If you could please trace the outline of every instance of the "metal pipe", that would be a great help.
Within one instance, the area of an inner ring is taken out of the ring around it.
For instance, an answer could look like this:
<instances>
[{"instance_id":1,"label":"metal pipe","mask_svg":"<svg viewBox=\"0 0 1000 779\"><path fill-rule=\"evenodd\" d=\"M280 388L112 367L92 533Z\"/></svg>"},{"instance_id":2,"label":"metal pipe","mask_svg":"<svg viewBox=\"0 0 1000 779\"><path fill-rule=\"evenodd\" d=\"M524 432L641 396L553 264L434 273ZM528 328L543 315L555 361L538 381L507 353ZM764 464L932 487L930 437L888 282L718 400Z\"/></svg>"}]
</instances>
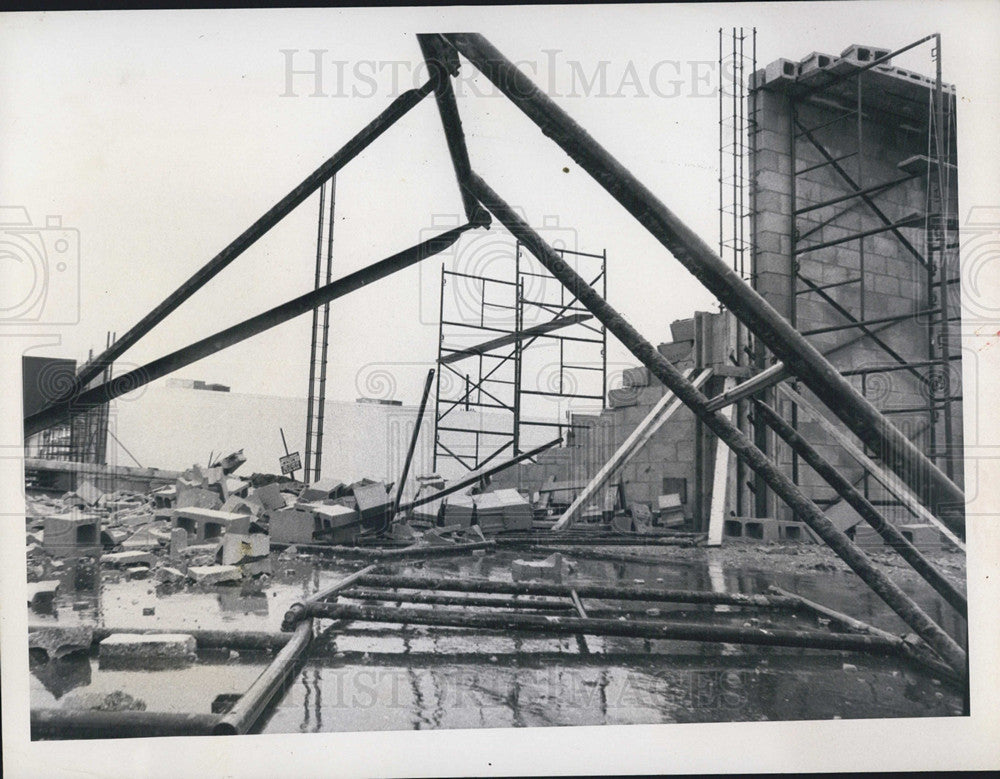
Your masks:
<instances>
[{"instance_id":1,"label":"metal pipe","mask_svg":"<svg viewBox=\"0 0 1000 779\"><path fill-rule=\"evenodd\" d=\"M306 619L298 624L291 639L274 658L272 662L237 701L229 712L222 716L212 730L213 735L243 735L251 729L282 687L288 677L292 673L297 662L312 640L313 624L311 619Z\"/></svg>"},{"instance_id":2,"label":"metal pipe","mask_svg":"<svg viewBox=\"0 0 1000 779\"><path fill-rule=\"evenodd\" d=\"M873 635L725 625L669 621L604 619L505 612L486 613L452 609L417 609L337 604L315 604L314 613L317 618L411 624L554 634L618 636L665 640L715 642L852 651L879 654L896 654L899 650L895 643Z\"/></svg>"},{"instance_id":3,"label":"metal pipe","mask_svg":"<svg viewBox=\"0 0 1000 779\"><path fill-rule=\"evenodd\" d=\"M400 506L398 510L404 512L454 493L478 482L482 479L504 470L512 466L537 455L561 443L562 439L558 438L526 452L520 454L511 459L481 471L476 472L462 480L437 492Z\"/></svg>"},{"instance_id":4,"label":"metal pipe","mask_svg":"<svg viewBox=\"0 0 1000 779\"><path fill-rule=\"evenodd\" d=\"M609 329L630 352L695 413L697 417L774 490L813 531L821 538L922 638L958 671L965 668L966 652L897 585L893 582L843 533L837 529L816 505L721 412L709 412L706 407L708 399L697 389L586 282L475 173L470 178L470 190L515 237L527 246L541 263L585 306Z\"/></svg>"},{"instance_id":5,"label":"metal pipe","mask_svg":"<svg viewBox=\"0 0 1000 779\"><path fill-rule=\"evenodd\" d=\"M770 407L754 398L755 408L763 415L765 422L815 470L892 548L896 550L933 589L967 620L967 601L965 595L937 570L934 566L892 523L888 522L870 502L838 471L824 458L809 443Z\"/></svg>"},{"instance_id":6,"label":"metal pipe","mask_svg":"<svg viewBox=\"0 0 1000 779\"><path fill-rule=\"evenodd\" d=\"M414 452L418 439L424 413L435 373L435 369L430 369L427 375L417 416L396 492L390 517L395 517L403 492Z\"/></svg>"},{"instance_id":7,"label":"metal pipe","mask_svg":"<svg viewBox=\"0 0 1000 779\"><path fill-rule=\"evenodd\" d=\"M145 738L149 737L210 735L220 719L219 715L164 712L134 711L108 711L57 709L32 709L30 713L31 740L67 739Z\"/></svg>"},{"instance_id":8,"label":"metal pipe","mask_svg":"<svg viewBox=\"0 0 1000 779\"><path fill-rule=\"evenodd\" d=\"M303 602L294 603L286 612L283 618L281 628L282 632L290 632L296 629L298 624L307 617L306 608L308 604L322 601L352 586L362 577L372 573L378 569L379 564L371 564L351 574L332 585L314 594Z\"/></svg>"},{"instance_id":9,"label":"metal pipe","mask_svg":"<svg viewBox=\"0 0 1000 779\"><path fill-rule=\"evenodd\" d=\"M372 282L404 269L451 246L466 231L480 225L470 223L453 229L299 297L115 378L108 382L86 391L72 399L51 405L24 420L25 438L58 422L67 415L81 413L92 407L101 405L185 366L294 318L332 300L357 290Z\"/></svg>"},{"instance_id":10,"label":"metal pipe","mask_svg":"<svg viewBox=\"0 0 1000 779\"><path fill-rule=\"evenodd\" d=\"M568 585L543 582L511 582L469 578L424 577L400 575L379 575L367 574L356 578L356 583L363 587L406 589L438 592L442 591L515 595L535 595L567 597L575 590L580 597L600 599L744 606L796 608L794 600L766 595L693 590L668 589L618 584L608 585L583 583Z\"/></svg>"},{"instance_id":11,"label":"metal pipe","mask_svg":"<svg viewBox=\"0 0 1000 779\"><path fill-rule=\"evenodd\" d=\"M435 80L431 79L418 88L409 90L400 95L382 112L326 161L178 288L100 355L81 370L68 390L54 401L53 405L72 399L109 364L121 355L266 233L348 163L357 156L433 90Z\"/></svg>"},{"instance_id":12,"label":"metal pipe","mask_svg":"<svg viewBox=\"0 0 1000 779\"><path fill-rule=\"evenodd\" d=\"M965 494L841 375L820 353L686 225L535 84L481 35L464 33L443 36L550 137L608 191L728 308L734 312L841 420L910 483L929 507L941 502L964 508ZM929 475L926 484L913 479L918 471Z\"/></svg>"}]
</instances>

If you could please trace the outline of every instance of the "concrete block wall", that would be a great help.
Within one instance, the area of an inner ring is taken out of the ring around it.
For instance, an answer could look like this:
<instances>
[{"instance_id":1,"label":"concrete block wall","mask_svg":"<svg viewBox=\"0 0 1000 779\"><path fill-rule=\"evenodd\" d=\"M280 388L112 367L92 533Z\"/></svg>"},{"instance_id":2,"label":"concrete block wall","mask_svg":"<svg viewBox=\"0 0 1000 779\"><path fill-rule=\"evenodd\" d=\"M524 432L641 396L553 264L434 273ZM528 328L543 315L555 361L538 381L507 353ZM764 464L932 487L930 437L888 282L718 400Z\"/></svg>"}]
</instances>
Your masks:
<instances>
[{"instance_id":1,"label":"concrete block wall","mask_svg":"<svg viewBox=\"0 0 1000 779\"><path fill-rule=\"evenodd\" d=\"M838 305L863 321L927 310L930 301L927 270L890 231L793 255L793 230L797 230L799 249L811 244L832 242L883 226L882 220L859 198L792 217L792 210L851 193L850 185L802 133L794 140L793 114L803 128L816 128L813 136L861 188L901 178L900 162L928 152L927 122L902 121L885 107L877 90L863 91L859 145L858 116L846 114L853 105L789 99L786 79L756 89L749 100L757 128L750 142L751 234L754 248L753 283L758 291L823 353L856 338L862 332L856 328L808 335L813 330L846 325L848 320L816 292L793 294L808 287L793 277L796 262L799 274L820 286L863 277L864 284L852 283L824 290ZM850 377L852 384L911 438L929 449L928 412L896 413L899 409L927 408L926 382L906 370ZM895 222L926 212L926 177L919 176L870 196L888 220ZM930 356L929 334L925 317L916 317L877 331L877 336L907 361L925 361ZM863 471L807 414L799 413L799 428L816 448L855 482ZM868 337L838 351L830 361L843 371L892 364L895 360ZM837 497L806 465L799 463L799 481L817 502ZM926 250L923 224L898 230L920 253ZM961 403L953 404L953 446L961 447ZM793 458L788 448L776 444L777 461L791 474ZM755 76L756 85L765 84L781 63L775 63ZM960 394L961 373L957 361L948 376L956 393ZM889 507L884 512L894 521L912 521L908 513ZM870 497L877 500L889 498L870 480ZM790 512L779 503L777 518L790 519ZM931 368L914 369L923 378L933 374ZM957 213L957 197L952 189L951 213ZM958 353L958 338L951 338L951 353ZM938 422L938 446L942 446L943 426ZM961 484L961 463L956 464L956 481ZM791 418L788 405L780 409L787 420ZM846 430L825 408L824 415Z\"/></svg>"},{"instance_id":2,"label":"concrete block wall","mask_svg":"<svg viewBox=\"0 0 1000 779\"><path fill-rule=\"evenodd\" d=\"M586 425L586 430L576 430L569 445L548 451L539 456L536 463L521 464L497 475L492 482L496 488L513 487L530 494L550 480L586 483L596 474L665 394L666 388L643 366L623 371L623 387L610 390L608 407L596 415L573 415L573 422ZM658 497L666 493L665 480L684 479L686 486L685 516L692 520L699 486L696 455L697 420L686 407L681 407L622 471L628 502L645 503L656 511ZM727 316L700 312L697 317L678 321L671 326L672 340L659 345L659 351L681 372L697 366L732 367L727 347L729 335ZM711 469L711 451L706 466Z\"/></svg>"}]
</instances>

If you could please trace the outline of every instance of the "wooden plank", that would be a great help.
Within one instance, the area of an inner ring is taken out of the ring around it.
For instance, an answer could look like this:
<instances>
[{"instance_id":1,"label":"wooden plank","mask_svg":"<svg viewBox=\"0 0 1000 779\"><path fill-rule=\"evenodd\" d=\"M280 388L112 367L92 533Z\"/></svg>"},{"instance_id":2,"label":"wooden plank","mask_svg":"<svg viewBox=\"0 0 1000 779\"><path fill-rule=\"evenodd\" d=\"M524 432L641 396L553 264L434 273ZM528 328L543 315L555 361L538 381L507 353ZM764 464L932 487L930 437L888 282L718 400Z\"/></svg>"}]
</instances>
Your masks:
<instances>
[{"instance_id":1,"label":"wooden plank","mask_svg":"<svg viewBox=\"0 0 1000 779\"><path fill-rule=\"evenodd\" d=\"M709 518L707 546L718 546L722 544L729 477L733 462L733 456L731 451L720 439L716 439L716 452L713 473L712 490L709 509ZM732 423L736 405L730 405L720 412ZM724 383L723 392L732 390L735 386L735 378L727 377Z\"/></svg>"},{"instance_id":2,"label":"wooden plank","mask_svg":"<svg viewBox=\"0 0 1000 779\"><path fill-rule=\"evenodd\" d=\"M664 423L672 417L683 404L672 392L667 391L645 418L639 424L581 492L570 506L553 526L552 530L562 530L570 526L584 508L648 442ZM692 382L695 387L700 387L706 382L712 373L711 369L704 369ZM685 378L689 378L693 372L693 368L684 372Z\"/></svg>"},{"instance_id":3,"label":"wooden plank","mask_svg":"<svg viewBox=\"0 0 1000 779\"><path fill-rule=\"evenodd\" d=\"M782 385L778 385L778 391L787 399L795 403L812 415L828 433L884 487L891 493L916 517L926 523L932 524L953 544L964 552L966 548L965 543L956 536L945 524L922 505L908 488L894 474L890 474L864 453L863 449L852 441L849 437L818 411L816 407L799 394Z\"/></svg>"}]
</instances>

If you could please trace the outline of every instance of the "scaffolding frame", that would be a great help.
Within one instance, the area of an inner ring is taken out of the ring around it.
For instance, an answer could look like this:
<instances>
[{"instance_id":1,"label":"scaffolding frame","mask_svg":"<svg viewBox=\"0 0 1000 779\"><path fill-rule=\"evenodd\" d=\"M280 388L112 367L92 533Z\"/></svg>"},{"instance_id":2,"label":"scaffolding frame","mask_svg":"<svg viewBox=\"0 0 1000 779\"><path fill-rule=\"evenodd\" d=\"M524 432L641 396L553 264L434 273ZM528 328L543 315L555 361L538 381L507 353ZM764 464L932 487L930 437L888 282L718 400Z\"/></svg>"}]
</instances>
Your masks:
<instances>
[{"instance_id":1,"label":"scaffolding frame","mask_svg":"<svg viewBox=\"0 0 1000 779\"><path fill-rule=\"evenodd\" d=\"M560 298L558 304L530 297L524 290L532 288L532 280L556 282L550 273L533 271L523 255L524 246L517 241L514 248L514 278L506 279L441 268L438 351L438 378L435 395L434 471L442 459L454 460L470 472L479 470L508 450L513 457L522 454L525 428L557 428L560 439L566 432L585 427L566 420L528 419L522 413L526 397L597 401L605 408L607 384L607 328L588 324L589 312L559 284ZM558 343L557 389L539 389L524 380L525 355L539 339ZM478 292L475 321L452 319L444 307L449 280L462 280ZM489 429L451 421L447 418L457 410L494 411L504 415L503 429ZM601 262L590 283L601 287L603 295L607 295L606 250L599 254L559 248L560 256ZM589 393L567 389L568 372L578 370L600 372L600 392ZM564 345L568 343L588 344L600 352L592 364L568 363ZM460 349L445 345L463 333L479 334L477 343ZM506 312L513 318L509 329L487 318L487 310ZM459 395L441 389L447 386L443 376L460 383ZM494 302L487 291L493 288L510 291ZM537 322L526 328L525 321Z\"/></svg>"}]
</instances>

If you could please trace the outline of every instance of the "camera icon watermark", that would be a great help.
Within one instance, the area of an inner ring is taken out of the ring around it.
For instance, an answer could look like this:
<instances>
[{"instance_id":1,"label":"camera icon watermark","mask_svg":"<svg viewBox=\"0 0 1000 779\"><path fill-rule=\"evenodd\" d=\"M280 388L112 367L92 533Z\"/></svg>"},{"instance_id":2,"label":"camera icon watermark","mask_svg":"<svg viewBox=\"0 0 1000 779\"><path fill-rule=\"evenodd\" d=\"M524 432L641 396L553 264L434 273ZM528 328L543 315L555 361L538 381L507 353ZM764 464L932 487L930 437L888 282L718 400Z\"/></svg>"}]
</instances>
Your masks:
<instances>
[{"instance_id":1,"label":"camera icon watermark","mask_svg":"<svg viewBox=\"0 0 1000 779\"><path fill-rule=\"evenodd\" d=\"M0 325L27 324L77 324L80 318L80 238L78 230L64 227L60 215L47 215L44 227L33 224L26 208L19 206L0 206L0 269L4 282L0 289Z\"/></svg>"}]
</instances>

